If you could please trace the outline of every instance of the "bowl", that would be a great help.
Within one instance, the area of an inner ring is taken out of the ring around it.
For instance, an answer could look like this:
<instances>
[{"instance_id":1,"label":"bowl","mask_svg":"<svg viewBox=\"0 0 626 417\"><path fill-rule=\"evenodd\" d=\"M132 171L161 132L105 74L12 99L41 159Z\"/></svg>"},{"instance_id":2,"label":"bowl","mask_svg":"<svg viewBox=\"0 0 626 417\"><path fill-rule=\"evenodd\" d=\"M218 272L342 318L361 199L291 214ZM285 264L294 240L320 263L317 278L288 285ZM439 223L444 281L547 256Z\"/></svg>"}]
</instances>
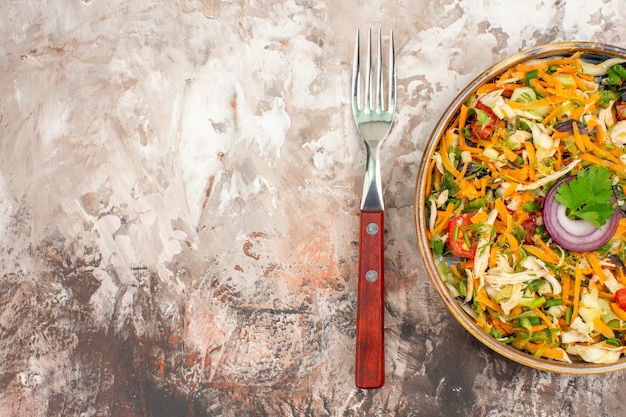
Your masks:
<instances>
[{"instance_id":1,"label":"bowl","mask_svg":"<svg viewBox=\"0 0 626 417\"><path fill-rule=\"evenodd\" d=\"M451 293L436 266L436 257L433 253L428 237L428 224L426 202L428 195L428 170L432 168L430 162L445 132L457 116L463 104L483 85L492 81L518 64L530 60L561 56L566 57L578 52L582 53L582 58L593 63L598 63L610 58L626 58L626 49L599 43L570 42L549 44L526 50L509 57L489 68L468 84L446 109L427 142L417 177L415 197L415 207L414 211L419 248L429 277L448 310L461 325L478 340L494 352L523 365L545 371L573 374L596 374L626 369L626 359L623 354L619 361L607 364L589 363L579 360L568 363L536 356L501 342L487 333L463 307L462 303Z\"/></svg>"}]
</instances>

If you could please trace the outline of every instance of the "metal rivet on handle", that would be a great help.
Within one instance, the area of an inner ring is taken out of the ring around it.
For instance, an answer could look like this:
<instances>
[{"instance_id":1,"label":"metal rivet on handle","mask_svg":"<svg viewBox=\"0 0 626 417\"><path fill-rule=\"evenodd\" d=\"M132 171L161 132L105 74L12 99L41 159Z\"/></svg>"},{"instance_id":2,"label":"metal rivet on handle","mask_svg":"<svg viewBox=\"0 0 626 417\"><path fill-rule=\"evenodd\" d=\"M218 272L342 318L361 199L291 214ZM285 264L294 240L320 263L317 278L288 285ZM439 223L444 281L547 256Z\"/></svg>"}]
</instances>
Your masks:
<instances>
[{"instance_id":1,"label":"metal rivet on handle","mask_svg":"<svg viewBox=\"0 0 626 417\"><path fill-rule=\"evenodd\" d=\"M379 226L375 223L371 222L373 223L369 223L366 227L366 230L369 235L373 235L377 234L379 230Z\"/></svg>"},{"instance_id":2,"label":"metal rivet on handle","mask_svg":"<svg viewBox=\"0 0 626 417\"><path fill-rule=\"evenodd\" d=\"M375 282L378 278L378 274L377 272L373 270L370 270L366 272L365 277L368 282Z\"/></svg>"}]
</instances>

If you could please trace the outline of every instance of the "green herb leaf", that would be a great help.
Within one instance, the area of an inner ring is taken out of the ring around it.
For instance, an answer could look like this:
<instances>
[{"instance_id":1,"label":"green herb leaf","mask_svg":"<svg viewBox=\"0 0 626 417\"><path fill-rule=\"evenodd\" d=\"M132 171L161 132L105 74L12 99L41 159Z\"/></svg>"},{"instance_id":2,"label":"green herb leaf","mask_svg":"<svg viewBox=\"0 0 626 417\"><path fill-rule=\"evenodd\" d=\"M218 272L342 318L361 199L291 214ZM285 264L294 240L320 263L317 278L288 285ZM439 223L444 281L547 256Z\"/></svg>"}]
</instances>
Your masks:
<instances>
[{"instance_id":1,"label":"green herb leaf","mask_svg":"<svg viewBox=\"0 0 626 417\"><path fill-rule=\"evenodd\" d=\"M572 218L583 219L593 224L599 228L612 216L616 208L615 204L611 202L613 195L611 177L609 170L603 167L591 167L579 172L576 178L559 186L555 199L569 209L568 216Z\"/></svg>"}]
</instances>

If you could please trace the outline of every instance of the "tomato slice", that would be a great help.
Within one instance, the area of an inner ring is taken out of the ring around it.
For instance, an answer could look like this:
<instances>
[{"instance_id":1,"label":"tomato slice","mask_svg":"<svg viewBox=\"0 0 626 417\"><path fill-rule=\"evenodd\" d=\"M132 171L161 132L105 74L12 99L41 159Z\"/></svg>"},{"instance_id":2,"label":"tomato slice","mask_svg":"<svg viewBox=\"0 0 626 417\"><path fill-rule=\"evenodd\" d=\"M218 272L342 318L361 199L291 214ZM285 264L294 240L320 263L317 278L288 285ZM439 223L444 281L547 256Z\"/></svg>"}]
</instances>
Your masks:
<instances>
[{"instance_id":1,"label":"tomato slice","mask_svg":"<svg viewBox=\"0 0 626 417\"><path fill-rule=\"evenodd\" d=\"M469 127L475 139L479 140L488 138L492 135L494 130L496 126L496 122L499 120L496 114L490 108L479 101L475 104L474 108L483 112L486 114L486 118L476 117L471 123Z\"/></svg>"},{"instance_id":2,"label":"tomato slice","mask_svg":"<svg viewBox=\"0 0 626 417\"><path fill-rule=\"evenodd\" d=\"M533 244L533 237L535 233L535 229L537 226L537 220L538 214L535 212L529 212L527 219L520 224L525 231L524 243L529 244Z\"/></svg>"},{"instance_id":3,"label":"tomato slice","mask_svg":"<svg viewBox=\"0 0 626 417\"><path fill-rule=\"evenodd\" d=\"M617 290L614 298L616 303L622 310L626 311L626 288L622 288L618 290Z\"/></svg>"},{"instance_id":4,"label":"tomato slice","mask_svg":"<svg viewBox=\"0 0 626 417\"><path fill-rule=\"evenodd\" d=\"M471 219L476 213L468 213L452 218L449 222L447 227L448 237L448 244L453 254L460 257L470 258L474 257L477 247L477 237L471 222Z\"/></svg>"}]
</instances>

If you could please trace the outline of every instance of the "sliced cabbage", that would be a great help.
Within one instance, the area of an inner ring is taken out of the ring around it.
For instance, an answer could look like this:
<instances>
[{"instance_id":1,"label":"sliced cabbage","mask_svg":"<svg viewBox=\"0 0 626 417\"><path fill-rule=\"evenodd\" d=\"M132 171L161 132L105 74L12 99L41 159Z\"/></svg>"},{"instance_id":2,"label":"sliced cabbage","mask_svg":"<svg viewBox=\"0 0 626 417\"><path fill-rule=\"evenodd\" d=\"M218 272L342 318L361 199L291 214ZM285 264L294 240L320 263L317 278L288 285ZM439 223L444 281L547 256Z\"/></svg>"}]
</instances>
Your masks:
<instances>
[{"instance_id":1,"label":"sliced cabbage","mask_svg":"<svg viewBox=\"0 0 626 417\"><path fill-rule=\"evenodd\" d=\"M587 323L591 323L592 324L594 320L600 318L601 314L600 302L597 290L598 289L594 288L586 292L581 295L578 313L583 320Z\"/></svg>"},{"instance_id":2,"label":"sliced cabbage","mask_svg":"<svg viewBox=\"0 0 626 417\"><path fill-rule=\"evenodd\" d=\"M577 343L579 342L584 343L592 343L593 339L591 335L594 330L594 325L591 323L585 323L580 317L576 317L571 323L568 331L563 331L561 336L562 344Z\"/></svg>"},{"instance_id":3,"label":"sliced cabbage","mask_svg":"<svg viewBox=\"0 0 626 417\"><path fill-rule=\"evenodd\" d=\"M512 149L519 149L523 147L525 142L529 141L532 137L531 132L519 129L509 136L508 140L514 145Z\"/></svg>"},{"instance_id":4,"label":"sliced cabbage","mask_svg":"<svg viewBox=\"0 0 626 417\"><path fill-rule=\"evenodd\" d=\"M553 156L559 145L559 140L552 138L550 130L541 124L534 122L531 125L532 138L536 149L536 157L538 161L543 161Z\"/></svg>"},{"instance_id":5,"label":"sliced cabbage","mask_svg":"<svg viewBox=\"0 0 626 417\"><path fill-rule=\"evenodd\" d=\"M604 284L607 288L613 294L623 287L623 285L618 281L617 280L613 274L609 269L603 268L602 271L604 275Z\"/></svg>"},{"instance_id":6,"label":"sliced cabbage","mask_svg":"<svg viewBox=\"0 0 626 417\"><path fill-rule=\"evenodd\" d=\"M579 314L580 316L586 323L593 324L594 320L599 319L605 323L609 323L613 320L620 320L618 316L613 311L610 306L610 303L607 299L599 297L597 288L594 288L582 294L580 299Z\"/></svg>"},{"instance_id":7,"label":"sliced cabbage","mask_svg":"<svg viewBox=\"0 0 626 417\"><path fill-rule=\"evenodd\" d=\"M617 146L621 146L626 145L626 119L618 122L613 125L609 132L609 139L612 144Z\"/></svg>"},{"instance_id":8,"label":"sliced cabbage","mask_svg":"<svg viewBox=\"0 0 626 417\"><path fill-rule=\"evenodd\" d=\"M437 213L437 208L435 200L431 200L430 203L429 225L429 230L432 232L435 228Z\"/></svg>"},{"instance_id":9,"label":"sliced cabbage","mask_svg":"<svg viewBox=\"0 0 626 417\"><path fill-rule=\"evenodd\" d=\"M481 229L477 243L477 248L474 258L474 265L473 270L474 276L479 277L482 283L484 279L484 274L487 268L490 255L491 243L492 238L495 233L491 226L495 223L498 213L497 209L494 208L489 214Z\"/></svg>"},{"instance_id":10,"label":"sliced cabbage","mask_svg":"<svg viewBox=\"0 0 626 417\"><path fill-rule=\"evenodd\" d=\"M602 76L607 74L609 68L616 64L625 62L626 59L617 57L616 58L612 58L596 64L592 63L588 61L582 60L580 62L582 69L582 73L595 76Z\"/></svg>"},{"instance_id":11,"label":"sliced cabbage","mask_svg":"<svg viewBox=\"0 0 626 417\"><path fill-rule=\"evenodd\" d=\"M524 103L531 102L537 100L537 96L536 95L535 90L530 87L519 87L514 89L511 95L510 100Z\"/></svg>"},{"instance_id":12,"label":"sliced cabbage","mask_svg":"<svg viewBox=\"0 0 626 417\"><path fill-rule=\"evenodd\" d=\"M500 302L500 305L505 315L509 315L511 311L519 304L523 297L524 293L524 284L515 284L511 286L511 293L510 297L506 300Z\"/></svg>"},{"instance_id":13,"label":"sliced cabbage","mask_svg":"<svg viewBox=\"0 0 626 417\"><path fill-rule=\"evenodd\" d=\"M601 108L598 112L598 118L603 124L607 128L609 128L615 124L616 122L615 118L613 114L612 108L614 101L613 101L609 103L609 105L605 108Z\"/></svg>"},{"instance_id":14,"label":"sliced cabbage","mask_svg":"<svg viewBox=\"0 0 626 417\"><path fill-rule=\"evenodd\" d=\"M435 152L432 157L435 162L435 166L440 173L443 174L444 172L444 168L441 155L437 152Z\"/></svg>"},{"instance_id":15,"label":"sliced cabbage","mask_svg":"<svg viewBox=\"0 0 626 417\"><path fill-rule=\"evenodd\" d=\"M497 116L501 119L514 117L516 113L506 102L502 96L504 89L500 89L498 90L494 90L484 94L479 99L480 102L491 109L494 113Z\"/></svg>"},{"instance_id":16,"label":"sliced cabbage","mask_svg":"<svg viewBox=\"0 0 626 417\"><path fill-rule=\"evenodd\" d=\"M562 288L557 279L553 276L551 271L546 266L544 262L534 256L529 256L520 264L525 270L520 272L511 272L494 269L490 269L485 275L485 281L490 287L499 288L504 285L523 283L543 278L549 283L554 294L561 294Z\"/></svg>"},{"instance_id":17,"label":"sliced cabbage","mask_svg":"<svg viewBox=\"0 0 626 417\"><path fill-rule=\"evenodd\" d=\"M564 168L552 174L542 178L532 183L528 184L520 184L517 188L518 191L527 190L533 190L539 188L568 174L574 167L580 163L581 159L575 159L569 164Z\"/></svg>"},{"instance_id":18,"label":"sliced cabbage","mask_svg":"<svg viewBox=\"0 0 626 417\"><path fill-rule=\"evenodd\" d=\"M578 355L585 361L591 363L603 364L614 363L618 361L623 353L626 351L626 346L613 347L601 342L589 346L581 345L571 345L566 348L567 353L571 354Z\"/></svg>"},{"instance_id":19,"label":"sliced cabbage","mask_svg":"<svg viewBox=\"0 0 626 417\"><path fill-rule=\"evenodd\" d=\"M438 195L435 201L437 207L442 207L448 200L449 194L449 190L447 189L445 189Z\"/></svg>"}]
</instances>

